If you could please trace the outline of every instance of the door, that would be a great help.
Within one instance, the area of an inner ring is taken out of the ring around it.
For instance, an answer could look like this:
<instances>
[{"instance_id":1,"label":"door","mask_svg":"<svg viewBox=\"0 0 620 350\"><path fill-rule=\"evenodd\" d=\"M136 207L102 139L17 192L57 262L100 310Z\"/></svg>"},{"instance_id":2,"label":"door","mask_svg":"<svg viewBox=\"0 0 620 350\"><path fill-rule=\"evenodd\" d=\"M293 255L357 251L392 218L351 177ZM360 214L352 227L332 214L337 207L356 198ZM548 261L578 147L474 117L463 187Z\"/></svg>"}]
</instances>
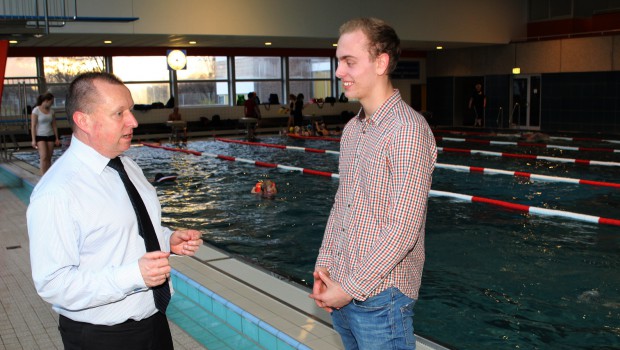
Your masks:
<instances>
[{"instance_id":1,"label":"door","mask_svg":"<svg viewBox=\"0 0 620 350\"><path fill-rule=\"evenodd\" d=\"M541 120L540 106L541 100L541 78L537 75L519 75L513 77L512 82L511 108L510 119L510 127L519 129L540 130Z\"/></svg>"}]
</instances>

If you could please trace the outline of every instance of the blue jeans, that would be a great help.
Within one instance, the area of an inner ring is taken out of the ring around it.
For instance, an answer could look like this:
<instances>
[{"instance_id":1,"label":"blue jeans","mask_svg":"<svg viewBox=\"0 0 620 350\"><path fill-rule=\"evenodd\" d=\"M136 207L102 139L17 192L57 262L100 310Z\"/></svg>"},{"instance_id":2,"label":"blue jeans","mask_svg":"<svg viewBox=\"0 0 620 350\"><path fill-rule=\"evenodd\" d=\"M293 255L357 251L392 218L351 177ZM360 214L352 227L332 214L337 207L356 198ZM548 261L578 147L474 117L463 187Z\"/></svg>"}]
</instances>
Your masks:
<instances>
[{"instance_id":1,"label":"blue jeans","mask_svg":"<svg viewBox=\"0 0 620 350\"><path fill-rule=\"evenodd\" d=\"M413 326L413 308L416 301L402 294L399 289L392 287L364 301L354 300L346 306L332 312L333 327L341 336L345 349L350 350L382 350L415 349L416 344Z\"/></svg>"}]
</instances>

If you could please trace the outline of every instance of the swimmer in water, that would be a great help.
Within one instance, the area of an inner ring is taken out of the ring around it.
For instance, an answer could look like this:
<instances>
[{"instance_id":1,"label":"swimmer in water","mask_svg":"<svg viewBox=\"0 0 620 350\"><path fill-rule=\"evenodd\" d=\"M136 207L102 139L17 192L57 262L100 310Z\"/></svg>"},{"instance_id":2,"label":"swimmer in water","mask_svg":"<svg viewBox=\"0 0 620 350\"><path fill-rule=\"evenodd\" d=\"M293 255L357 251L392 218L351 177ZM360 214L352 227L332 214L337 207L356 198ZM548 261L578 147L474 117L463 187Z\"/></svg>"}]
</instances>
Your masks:
<instances>
[{"instance_id":1,"label":"swimmer in water","mask_svg":"<svg viewBox=\"0 0 620 350\"><path fill-rule=\"evenodd\" d=\"M257 182L253 188L252 187L251 193L256 194L260 194L264 197L266 197L270 198L276 195L277 194L277 190L276 185L273 181L269 180L262 181L261 179L261 181Z\"/></svg>"}]
</instances>

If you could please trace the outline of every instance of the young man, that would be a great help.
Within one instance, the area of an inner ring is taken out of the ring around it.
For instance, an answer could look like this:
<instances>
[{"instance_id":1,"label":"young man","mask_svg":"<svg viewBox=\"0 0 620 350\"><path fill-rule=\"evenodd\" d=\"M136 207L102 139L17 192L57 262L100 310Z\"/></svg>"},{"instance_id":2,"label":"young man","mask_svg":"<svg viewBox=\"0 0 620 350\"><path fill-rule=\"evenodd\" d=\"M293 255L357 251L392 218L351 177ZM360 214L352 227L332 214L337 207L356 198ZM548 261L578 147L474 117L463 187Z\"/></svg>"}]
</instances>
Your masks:
<instances>
[{"instance_id":1,"label":"young man","mask_svg":"<svg viewBox=\"0 0 620 350\"><path fill-rule=\"evenodd\" d=\"M27 213L27 219L33 280L38 293L59 313L59 328L65 349L173 349L172 340L165 312L171 294L169 254L194 255L202 244L201 233L195 230L171 230L161 226L161 208L155 191L135 162L120 155L130 147L134 129L138 124L131 111L134 104L129 89L112 74L92 72L79 75L70 85L65 109L73 130L71 145L39 182L32 193Z\"/></svg>"},{"instance_id":2,"label":"young man","mask_svg":"<svg viewBox=\"0 0 620 350\"><path fill-rule=\"evenodd\" d=\"M400 41L394 30L380 19L363 18L350 21L342 25L336 53L338 64L336 74L342 81L347 99L358 99L362 106L357 116L348 122L342 134L339 167L340 183L330 215L316 264L312 297L319 306L332 313L333 326L340 334L346 349L414 349L413 306L418 296L425 256L424 239L428 195L431 185L436 156L435 139L425 119L402 100L399 91L393 88L389 75L395 69L400 53Z\"/></svg>"}]
</instances>

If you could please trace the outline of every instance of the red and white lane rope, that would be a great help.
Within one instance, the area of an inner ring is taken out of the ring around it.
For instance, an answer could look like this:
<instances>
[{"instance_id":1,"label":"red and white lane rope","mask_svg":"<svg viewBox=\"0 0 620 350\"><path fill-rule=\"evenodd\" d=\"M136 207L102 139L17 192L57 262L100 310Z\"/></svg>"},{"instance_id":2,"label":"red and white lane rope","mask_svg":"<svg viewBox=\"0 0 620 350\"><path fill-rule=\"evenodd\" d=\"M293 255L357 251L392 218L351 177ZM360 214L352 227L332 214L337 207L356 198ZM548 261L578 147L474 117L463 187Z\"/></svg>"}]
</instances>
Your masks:
<instances>
[{"instance_id":1,"label":"red and white lane rope","mask_svg":"<svg viewBox=\"0 0 620 350\"><path fill-rule=\"evenodd\" d=\"M573 220L591 223L611 225L616 226L620 226L620 220L565 211L542 208L525 205L498 200L449 192L443 191L431 190L428 196L448 197L465 201L490 204L495 206L527 213L534 215L549 216L561 217Z\"/></svg>"},{"instance_id":2,"label":"red and white lane rope","mask_svg":"<svg viewBox=\"0 0 620 350\"><path fill-rule=\"evenodd\" d=\"M256 142L252 142L239 140L220 138L216 138L217 141L220 141L230 143L244 144L245 145L266 147L282 149L303 151L307 152L316 153L324 153L339 154L339 152L330 150L311 148L292 146L273 144L262 143Z\"/></svg>"},{"instance_id":3,"label":"red and white lane rope","mask_svg":"<svg viewBox=\"0 0 620 350\"><path fill-rule=\"evenodd\" d=\"M525 177L531 179L552 182L558 182L606 187L620 188L620 183L615 183L599 181L562 177L544 175L525 172L504 170L498 169L459 165L436 163L436 167L456 171L472 172L493 175L506 175L520 177ZM287 150L292 150L305 151L317 153L327 153L338 154L341 152L318 149L310 149L273 144L253 142L242 141L231 139L217 138L218 141L241 144L252 146L275 148Z\"/></svg>"},{"instance_id":4,"label":"red and white lane rope","mask_svg":"<svg viewBox=\"0 0 620 350\"><path fill-rule=\"evenodd\" d=\"M612 166L620 166L620 163L616 162L601 161L581 159L577 159L545 156L525 154L517 154L501 152L495 152L479 150L453 148L441 147L437 147L437 151L471 154L480 154L484 155L501 157L516 158L539 160L546 160L554 162L574 163L578 164L589 165Z\"/></svg>"},{"instance_id":5,"label":"red and white lane rope","mask_svg":"<svg viewBox=\"0 0 620 350\"><path fill-rule=\"evenodd\" d=\"M496 133L492 132L472 131L445 130L440 129L433 129L433 134L445 133L457 135L467 135L488 136L507 137L512 138L517 137L521 137L524 135L521 133ZM585 137L575 137L553 136L549 136L550 140L577 141L601 142L616 143L620 144L620 140L605 139L601 138Z\"/></svg>"},{"instance_id":6,"label":"red and white lane rope","mask_svg":"<svg viewBox=\"0 0 620 350\"><path fill-rule=\"evenodd\" d=\"M574 220L592 223L620 226L620 220L600 217L589 215L571 212L541 208L481 197L435 190L430 190L429 196L444 197L448 197L473 202L485 203L500 207L516 210L534 215L551 216L562 217ZM339 174L276 164L222 155L208 154L203 155L223 160L240 162L252 164L256 166L272 168L278 168L286 170L300 171L305 174L324 176L339 179Z\"/></svg>"},{"instance_id":7,"label":"red and white lane rope","mask_svg":"<svg viewBox=\"0 0 620 350\"><path fill-rule=\"evenodd\" d=\"M200 156L202 153L198 151L185 149L169 147L148 143L141 143L145 146L153 148L157 148L175 152L179 152L184 153Z\"/></svg>"},{"instance_id":8,"label":"red and white lane rope","mask_svg":"<svg viewBox=\"0 0 620 350\"><path fill-rule=\"evenodd\" d=\"M444 191L430 190L429 196L442 197L448 197L460 200L490 204L496 206L528 213L534 215L553 216L591 223L620 226L620 220L577 213L536 207L492 199ZM212 154L176 148L167 147L151 144L143 144L147 146L166 150L206 156L222 160L246 163L261 167L285 169L284 170L298 171L305 174L321 176L339 179L339 174L328 172L259 161L252 160L223 155Z\"/></svg>"},{"instance_id":9,"label":"red and white lane rope","mask_svg":"<svg viewBox=\"0 0 620 350\"><path fill-rule=\"evenodd\" d=\"M535 147L551 149L557 149L573 151L607 152L616 153L620 153L620 149L606 148L577 147L573 146L554 145L543 143L536 143L521 141L523 142L505 141L487 140L479 139L457 138L437 136L434 138L438 141L465 142L482 144L489 145L502 145L500 146L511 145L525 147Z\"/></svg>"},{"instance_id":10,"label":"red and white lane rope","mask_svg":"<svg viewBox=\"0 0 620 350\"><path fill-rule=\"evenodd\" d=\"M304 136L290 133L286 135L291 138L301 139L320 140L329 141L340 142L340 138L327 137L321 136Z\"/></svg>"},{"instance_id":11,"label":"red and white lane rope","mask_svg":"<svg viewBox=\"0 0 620 350\"><path fill-rule=\"evenodd\" d=\"M552 176L516 171L511 171L498 169L468 166L436 163L436 168L439 168L451 170L479 173L493 175L497 174L500 175L508 175L518 177L523 177L535 180L538 180L550 182L558 182L606 187L620 188L620 183L615 183L589 180L572 178Z\"/></svg>"},{"instance_id":12,"label":"red and white lane rope","mask_svg":"<svg viewBox=\"0 0 620 350\"><path fill-rule=\"evenodd\" d=\"M339 178L339 174L335 173L328 172L291 166L265 162L246 159L223 155L212 154L206 153L202 155L214 158L223 160L241 162L255 165L255 166L271 168L277 168L286 170L297 171L301 172L305 174L315 175L334 178Z\"/></svg>"}]
</instances>

